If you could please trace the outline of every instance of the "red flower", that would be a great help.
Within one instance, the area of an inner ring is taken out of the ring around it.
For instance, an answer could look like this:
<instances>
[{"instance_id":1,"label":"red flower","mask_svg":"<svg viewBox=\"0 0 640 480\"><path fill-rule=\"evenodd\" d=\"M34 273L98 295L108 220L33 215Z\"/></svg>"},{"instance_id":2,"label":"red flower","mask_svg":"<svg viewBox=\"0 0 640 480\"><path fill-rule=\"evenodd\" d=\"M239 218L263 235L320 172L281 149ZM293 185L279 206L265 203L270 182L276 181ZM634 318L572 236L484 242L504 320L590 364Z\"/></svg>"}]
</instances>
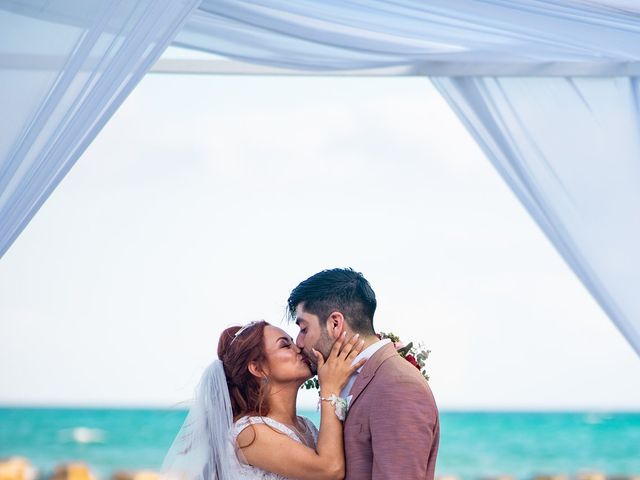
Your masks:
<instances>
[{"instance_id":1,"label":"red flower","mask_svg":"<svg viewBox=\"0 0 640 480\"><path fill-rule=\"evenodd\" d=\"M416 359L413 355L409 354L407 354L404 358L410 363L415 366L419 371L420 369L420 367Z\"/></svg>"}]
</instances>

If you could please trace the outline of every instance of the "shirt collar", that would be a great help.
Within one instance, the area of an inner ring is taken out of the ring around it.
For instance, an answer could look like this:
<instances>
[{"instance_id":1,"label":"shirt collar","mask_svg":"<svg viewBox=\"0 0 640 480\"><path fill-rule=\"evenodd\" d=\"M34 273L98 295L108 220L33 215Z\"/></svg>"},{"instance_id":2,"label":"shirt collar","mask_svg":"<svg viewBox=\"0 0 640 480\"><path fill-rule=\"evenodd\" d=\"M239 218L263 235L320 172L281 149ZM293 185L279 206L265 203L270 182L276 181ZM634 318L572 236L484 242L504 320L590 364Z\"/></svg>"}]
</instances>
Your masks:
<instances>
[{"instance_id":1,"label":"shirt collar","mask_svg":"<svg viewBox=\"0 0 640 480\"><path fill-rule=\"evenodd\" d=\"M367 360L373 356L379 349L392 342L387 338L378 341L372 344L359 353L352 363L356 363L362 359L366 359ZM357 373L360 373L364 366L363 364L357 371Z\"/></svg>"}]
</instances>

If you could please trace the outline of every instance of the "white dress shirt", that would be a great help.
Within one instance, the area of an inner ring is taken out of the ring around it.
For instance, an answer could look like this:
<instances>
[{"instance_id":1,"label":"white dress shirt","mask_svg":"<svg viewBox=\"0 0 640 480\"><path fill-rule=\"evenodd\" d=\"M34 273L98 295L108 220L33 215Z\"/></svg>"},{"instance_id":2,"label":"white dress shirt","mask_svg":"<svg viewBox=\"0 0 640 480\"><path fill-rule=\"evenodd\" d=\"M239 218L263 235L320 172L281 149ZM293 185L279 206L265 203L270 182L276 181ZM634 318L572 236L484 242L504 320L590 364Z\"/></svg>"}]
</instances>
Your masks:
<instances>
[{"instance_id":1,"label":"white dress shirt","mask_svg":"<svg viewBox=\"0 0 640 480\"><path fill-rule=\"evenodd\" d=\"M362 359L368 359L374 355L379 349L392 342L390 339L383 339L376 342L369 346L358 354L358 356L353 360L353 365ZM349 394L358 375L364 367L362 364L352 375L349 379L347 383L340 393L340 397L346 398L349 404L351 399Z\"/></svg>"}]
</instances>

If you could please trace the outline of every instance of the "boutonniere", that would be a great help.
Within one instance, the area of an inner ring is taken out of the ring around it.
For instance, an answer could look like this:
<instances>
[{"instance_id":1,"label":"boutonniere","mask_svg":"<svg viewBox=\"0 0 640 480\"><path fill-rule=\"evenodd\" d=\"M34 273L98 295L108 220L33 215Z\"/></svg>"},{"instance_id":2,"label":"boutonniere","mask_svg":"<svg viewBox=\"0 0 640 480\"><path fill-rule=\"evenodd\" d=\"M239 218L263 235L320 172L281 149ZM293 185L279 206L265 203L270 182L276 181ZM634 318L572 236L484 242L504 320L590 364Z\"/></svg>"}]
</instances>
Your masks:
<instances>
[{"instance_id":1,"label":"boutonniere","mask_svg":"<svg viewBox=\"0 0 640 480\"><path fill-rule=\"evenodd\" d=\"M393 344L398 354L418 369L424 378L428 381L429 377L425 369L426 361L429 356L430 350L426 349L422 343L415 345L412 341L405 345L398 336L392 333L387 333L381 332L377 335L381 339L389 339Z\"/></svg>"}]
</instances>

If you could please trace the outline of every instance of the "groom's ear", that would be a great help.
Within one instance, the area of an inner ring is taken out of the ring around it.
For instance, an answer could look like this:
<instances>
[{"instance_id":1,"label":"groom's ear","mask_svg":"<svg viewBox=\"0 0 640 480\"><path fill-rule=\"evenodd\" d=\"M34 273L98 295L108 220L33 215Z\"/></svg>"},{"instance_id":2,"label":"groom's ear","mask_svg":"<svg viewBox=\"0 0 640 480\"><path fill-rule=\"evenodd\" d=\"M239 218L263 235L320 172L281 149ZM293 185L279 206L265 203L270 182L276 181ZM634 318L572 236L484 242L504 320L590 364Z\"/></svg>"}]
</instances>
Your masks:
<instances>
[{"instance_id":1,"label":"groom's ear","mask_svg":"<svg viewBox=\"0 0 640 480\"><path fill-rule=\"evenodd\" d=\"M326 327L329 334L335 341L338 337L342 334L346 327L346 323L343 314L337 311L333 311L328 318L326 323Z\"/></svg>"}]
</instances>

